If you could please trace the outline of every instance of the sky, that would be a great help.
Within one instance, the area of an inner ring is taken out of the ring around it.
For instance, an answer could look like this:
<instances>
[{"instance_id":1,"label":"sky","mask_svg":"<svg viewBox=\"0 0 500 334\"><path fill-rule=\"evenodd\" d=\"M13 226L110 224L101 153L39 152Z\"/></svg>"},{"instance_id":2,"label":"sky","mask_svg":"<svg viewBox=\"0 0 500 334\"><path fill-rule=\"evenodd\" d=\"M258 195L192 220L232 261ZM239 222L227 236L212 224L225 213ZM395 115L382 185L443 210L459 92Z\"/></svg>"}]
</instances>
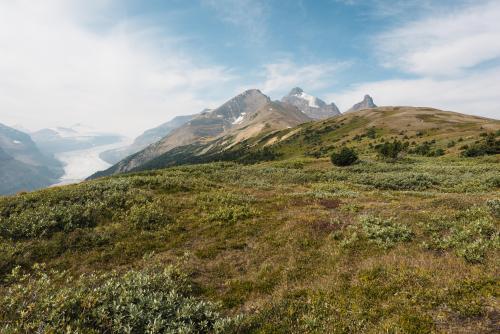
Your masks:
<instances>
[{"instance_id":1,"label":"sky","mask_svg":"<svg viewBox=\"0 0 500 334\"><path fill-rule=\"evenodd\" d=\"M0 0L0 123L32 130L82 123L100 130L135 136L178 115L197 113L205 108L214 108L246 89L257 88L274 99L279 99L296 86L329 102L335 102L341 110L346 110L369 93L378 105L404 105L433 107L500 119L500 0L190 0Z\"/></svg>"}]
</instances>

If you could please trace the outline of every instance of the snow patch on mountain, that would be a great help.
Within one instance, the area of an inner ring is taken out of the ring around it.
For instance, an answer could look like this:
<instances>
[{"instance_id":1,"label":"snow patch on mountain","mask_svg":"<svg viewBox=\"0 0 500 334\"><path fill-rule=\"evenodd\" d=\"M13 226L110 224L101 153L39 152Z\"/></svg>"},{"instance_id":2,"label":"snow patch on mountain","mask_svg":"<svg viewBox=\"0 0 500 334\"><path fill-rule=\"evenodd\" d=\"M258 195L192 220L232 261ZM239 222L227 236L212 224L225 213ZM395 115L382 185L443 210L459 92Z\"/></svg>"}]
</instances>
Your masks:
<instances>
[{"instance_id":1,"label":"snow patch on mountain","mask_svg":"<svg viewBox=\"0 0 500 334\"><path fill-rule=\"evenodd\" d=\"M243 112L239 117L235 119L232 123L234 125L242 123L242 121L243 121L246 114L246 112Z\"/></svg>"},{"instance_id":2,"label":"snow patch on mountain","mask_svg":"<svg viewBox=\"0 0 500 334\"><path fill-rule=\"evenodd\" d=\"M309 106L313 108L319 108L316 97L310 95L304 92L299 93L301 94L296 94L295 96L299 97L307 101Z\"/></svg>"}]
</instances>

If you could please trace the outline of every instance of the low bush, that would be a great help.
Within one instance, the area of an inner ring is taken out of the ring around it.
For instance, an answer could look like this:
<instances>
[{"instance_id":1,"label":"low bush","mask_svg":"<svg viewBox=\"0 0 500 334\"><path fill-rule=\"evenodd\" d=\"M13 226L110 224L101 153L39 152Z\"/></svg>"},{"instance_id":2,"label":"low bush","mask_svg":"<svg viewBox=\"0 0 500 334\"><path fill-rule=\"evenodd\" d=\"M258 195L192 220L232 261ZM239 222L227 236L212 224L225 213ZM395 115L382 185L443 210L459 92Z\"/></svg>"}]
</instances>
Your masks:
<instances>
[{"instance_id":1,"label":"low bush","mask_svg":"<svg viewBox=\"0 0 500 334\"><path fill-rule=\"evenodd\" d=\"M235 223L240 220L250 218L256 214L255 210L251 209L248 205L231 205L230 206L217 208L208 214L207 220L211 222L231 223Z\"/></svg>"},{"instance_id":2,"label":"low bush","mask_svg":"<svg viewBox=\"0 0 500 334\"><path fill-rule=\"evenodd\" d=\"M138 271L133 270L121 275L115 272L100 275L96 274L87 275L76 278L69 276L64 272L48 271L37 265L32 274L21 274L19 268L15 269L9 279L10 285L0 297L0 332L5 333L169 333L181 333L222 332L237 322L237 318L225 318L219 313L216 305L193 297L186 276L173 268Z\"/></svg>"},{"instance_id":3,"label":"low bush","mask_svg":"<svg viewBox=\"0 0 500 334\"><path fill-rule=\"evenodd\" d=\"M417 174L413 173L387 173L382 175L378 174L366 175L360 176L358 182L373 186L378 189L387 190L424 190L430 188L439 183L436 178L426 173L425 174L421 173Z\"/></svg>"},{"instance_id":4,"label":"low bush","mask_svg":"<svg viewBox=\"0 0 500 334\"><path fill-rule=\"evenodd\" d=\"M339 166L348 166L353 164L358 160L358 156L355 150L347 147L343 147L340 152L336 152L331 155L331 161L334 165Z\"/></svg>"},{"instance_id":5,"label":"low bush","mask_svg":"<svg viewBox=\"0 0 500 334\"><path fill-rule=\"evenodd\" d=\"M164 226L172 222L172 219L165 213L164 208L164 204L160 201L155 201L144 204L140 204L132 206L128 212L126 218L129 223L135 228L141 230L155 230Z\"/></svg>"},{"instance_id":6,"label":"low bush","mask_svg":"<svg viewBox=\"0 0 500 334\"><path fill-rule=\"evenodd\" d=\"M386 249L394 246L398 242L407 242L412 240L413 236L413 232L406 226L396 222L393 218L389 219L385 219L369 216L364 216L360 219L360 223L362 230L366 235L369 240Z\"/></svg>"},{"instance_id":7,"label":"low bush","mask_svg":"<svg viewBox=\"0 0 500 334\"><path fill-rule=\"evenodd\" d=\"M124 210L137 203L146 203L151 196L147 192L140 189L131 189L129 180L119 178L108 182L97 182L57 189L48 189L40 192L23 194L23 195L0 199L0 236L14 240L33 238L46 238L58 232L68 232L78 228L88 228L96 226L100 221L112 219L116 211Z\"/></svg>"}]
</instances>

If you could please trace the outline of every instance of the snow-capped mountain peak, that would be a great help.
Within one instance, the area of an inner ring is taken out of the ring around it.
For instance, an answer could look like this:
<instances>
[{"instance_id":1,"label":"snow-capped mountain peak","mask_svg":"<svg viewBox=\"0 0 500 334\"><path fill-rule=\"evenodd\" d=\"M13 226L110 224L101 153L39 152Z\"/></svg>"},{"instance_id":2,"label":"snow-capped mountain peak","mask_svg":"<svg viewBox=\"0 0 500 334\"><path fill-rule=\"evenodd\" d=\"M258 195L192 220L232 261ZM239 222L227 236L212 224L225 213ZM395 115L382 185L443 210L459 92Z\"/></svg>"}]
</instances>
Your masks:
<instances>
[{"instance_id":1,"label":"snow-capped mountain peak","mask_svg":"<svg viewBox=\"0 0 500 334\"><path fill-rule=\"evenodd\" d=\"M307 101L309 106L313 108L319 108L319 106L317 103L317 98L302 91L301 93L297 94L294 95Z\"/></svg>"},{"instance_id":2,"label":"snow-capped mountain peak","mask_svg":"<svg viewBox=\"0 0 500 334\"><path fill-rule=\"evenodd\" d=\"M341 114L338 109L334 103L327 104L322 100L305 92L299 87L294 87L288 95L282 98L282 102L292 105L296 107L305 114L310 117L314 119L323 119Z\"/></svg>"}]
</instances>

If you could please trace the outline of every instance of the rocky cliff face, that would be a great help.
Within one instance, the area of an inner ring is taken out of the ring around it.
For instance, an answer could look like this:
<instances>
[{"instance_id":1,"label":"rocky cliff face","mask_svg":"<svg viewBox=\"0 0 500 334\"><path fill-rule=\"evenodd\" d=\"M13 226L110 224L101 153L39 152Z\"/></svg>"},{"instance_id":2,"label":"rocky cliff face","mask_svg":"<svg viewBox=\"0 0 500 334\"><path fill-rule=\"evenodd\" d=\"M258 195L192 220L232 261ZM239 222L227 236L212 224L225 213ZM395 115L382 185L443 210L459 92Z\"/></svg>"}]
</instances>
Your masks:
<instances>
[{"instance_id":1,"label":"rocky cliff face","mask_svg":"<svg viewBox=\"0 0 500 334\"><path fill-rule=\"evenodd\" d=\"M291 90L289 94L282 98L281 102L285 103L290 104L296 107L309 117L313 119L323 119L335 116L341 114L335 103L327 104L322 100L306 93L300 88L296 87Z\"/></svg>"}]
</instances>

